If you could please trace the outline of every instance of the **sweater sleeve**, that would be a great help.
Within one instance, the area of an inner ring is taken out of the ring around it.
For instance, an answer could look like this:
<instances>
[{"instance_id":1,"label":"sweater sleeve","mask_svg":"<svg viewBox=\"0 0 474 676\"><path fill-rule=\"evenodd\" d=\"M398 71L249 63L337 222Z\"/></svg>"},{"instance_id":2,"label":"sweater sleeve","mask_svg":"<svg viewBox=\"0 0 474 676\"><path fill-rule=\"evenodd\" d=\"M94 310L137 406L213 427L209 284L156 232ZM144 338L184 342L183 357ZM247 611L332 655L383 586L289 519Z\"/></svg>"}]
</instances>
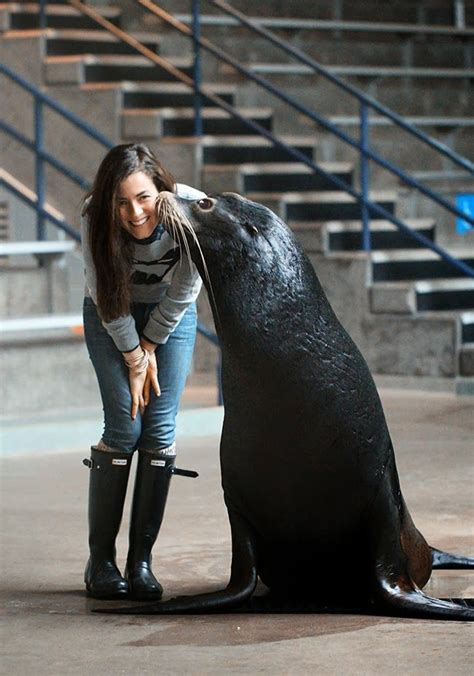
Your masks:
<instances>
[{"instance_id":1,"label":"sweater sleeve","mask_svg":"<svg viewBox=\"0 0 474 676\"><path fill-rule=\"evenodd\" d=\"M188 260L184 253L182 259L176 264L170 285L162 299L152 311L143 332L144 337L154 343L161 344L166 343L170 335L174 330L185 313L188 306L196 300L202 287L202 282L197 269L193 262ZM203 192L183 184L177 184L176 189L177 195L185 199L196 200L206 196Z\"/></svg>"},{"instance_id":2,"label":"sweater sleeve","mask_svg":"<svg viewBox=\"0 0 474 676\"><path fill-rule=\"evenodd\" d=\"M134 319L131 314L128 314L117 318L109 322L102 321L103 326L113 341L119 351L126 352L133 350L139 345L139 338ZM97 307L97 288L95 267L89 245L89 225L87 217L81 215L82 249L87 292Z\"/></svg>"}]
</instances>

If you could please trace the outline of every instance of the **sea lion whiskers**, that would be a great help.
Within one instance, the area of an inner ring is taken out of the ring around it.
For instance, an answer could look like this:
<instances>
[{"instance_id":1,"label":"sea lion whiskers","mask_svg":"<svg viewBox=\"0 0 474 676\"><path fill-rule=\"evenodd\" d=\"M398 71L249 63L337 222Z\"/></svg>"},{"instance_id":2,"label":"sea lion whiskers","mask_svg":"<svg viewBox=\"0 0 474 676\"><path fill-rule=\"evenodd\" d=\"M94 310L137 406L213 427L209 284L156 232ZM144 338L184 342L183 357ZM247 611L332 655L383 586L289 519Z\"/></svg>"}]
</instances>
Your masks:
<instances>
[{"instance_id":1,"label":"sea lion whiskers","mask_svg":"<svg viewBox=\"0 0 474 676\"><path fill-rule=\"evenodd\" d=\"M157 217L166 225L171 228L171 234L174 241L178 243L180 254L180 264L182 259L182 247L184 246L189 265L192 263L191 251L187 240L185 230L189 232L198 251L203 265L204 272L208 286L208 291L210 299L217 311L213 289L205 258L200 244L191 222L179 207L176 202L172 202L168 196L160 194L156 203L156 209Z\"/></svg>"}]
</instances>

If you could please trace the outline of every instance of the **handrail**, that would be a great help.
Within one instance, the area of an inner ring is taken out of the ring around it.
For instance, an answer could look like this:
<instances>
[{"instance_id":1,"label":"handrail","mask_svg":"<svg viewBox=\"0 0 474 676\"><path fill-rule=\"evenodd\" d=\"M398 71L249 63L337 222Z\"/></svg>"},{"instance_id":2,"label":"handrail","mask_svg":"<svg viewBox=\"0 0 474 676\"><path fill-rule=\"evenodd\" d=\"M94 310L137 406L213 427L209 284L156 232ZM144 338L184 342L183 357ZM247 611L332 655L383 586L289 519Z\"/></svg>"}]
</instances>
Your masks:
<instances>
[{"instance_id":1,"label":"handrail","mask_svg":"<svg viewBox=\"0 0 474 676\"><path fill-rule=\"evenodd\" d=\"M205 49L218 58L230 64L240 72L256 82L276 96L321 125L327 128L340 138L360 151L363 163L369 158L390 171L407 184L416 188L452 213L474 225L474 218L464 212L379 156L374 152L358 143L323 118L301 105L259 76L251 72L208 40L194 36L191 30L160 7L155 5L149 0L135 0L141 5L185 35L193 39ZM255 122L243 117L231 106L204 87L200 87L199 92L264 137L296 159L310 167L314 172L324 176L334 184L361 202L364 217L364 242L367 248L369 238L368 215L373 213L388 220L468 276L474 277L474 269L451 256L441 247L413 230L385 209L368 199L367 170L362 171L363 177L362 193L358 192L339 178L324 171L296 149L292 148ZM195 83L182 72L178 79L196 89ZM69 0L75 7L84 6L79 0ZM89 7L85 13L92 17ZM118 35L117 29L113 27L111 31ZM157 62L151 53L150 60ZM144 54L144 50L138 50Z\"/></svg>"},{"instance_id":2,"label":"handrail","mask_svg":"<svg viewBox=\"0 0 474 676\"><path fill-rule=\"evenodd\" d=\"M130 45L155 64L159 65L180 81L228 112L267 139L274 145L308 166L316 173L323 176L359 201L365 214L364 233L364 242L369 239L368 214L375 214L390 221L428 248L434 251L444 260L458 269L465 275L474 277L474 270L463 262L454 258L441 247L419 233L414 231L384 208L368 199L367 192L359 193L346 183L337 177L324 171L297 149L290 146L257 123L244 117L232 106L205 87L197 87L193 79L144 46L135 38L113 24L103 17L95 10L79 0L67 0L77 9L94 20L119 39ZM299 109L299 105L261 78L253 74L206 39L194 37L190 29L159 7L147 0L137 0L137 2L212 53L232 65L252 79L262 82L265 88L274 90L275 94ZM467 214L443 199L435 195L436 200L448 209L463 219L474 222ZM367 151L367 155L377 161L378 157L372 151ZM404 180L403 172L399 174L400 179ZM313 115L310 111L304 110L305 114Z\"/></svg>"},{"instance_id":3,"label":"handrail","mask_svg":"<svg viewBox=\"0 0 474 676\"><path fill-rule=\"evenodd\" d=\"M52 222L56 226L68 234L73 239L78 242L82 241L80 234L75 228L65 221L61 220L42 207L40 208L42 216ZM3 185L7 190L11 192L29 206L37 210L39 208L36 200L33 199L20 190L4 176L3 172L0 172L0 185Z\"/></svg>"},{"instance_id":4,"label":"handrail","mask_svg":"<svg viewBox=\"0 0 474 676\"><path fill-rule=\"evenodd\" d=\"M366 104L394 122L398 126L416 137L467 170L473 172L474 164L467 159L452 150L444 144L431 137L408 122L402 117L373 98L332 73L326 68L299 49L278 37L275 33L257 24L223 0L208 0L208 2L237 19L238 22L244 25L313 70L320 75L362 102Z\"/></svg>"},{"instance_id":5,"label":"handrail","mask_svg":"<svg viewBox=\"0 0 474 676\"><path fill-rule=\"evenodd\" d=\"M45 93L39 88L33 84L4 64L0 63L0 72L14 81L31 94L77 127L92 138L106 147L113 147L114 143L107 137L57 101Z\"/></svg>"},{"instance_id":6,"label":"handrail","mask_svg":"<svg viewBox=\"0 0 474 676\"><path fill-rule=\"evenodd\" d=\"M38 108L38 104L45 104L73 124L90 137L96 140L109 150L115 145L104 135L46 94L33 84L5 65L0 63L0 73L6 76L32 95L35 100L35 143L4 120L0 120L0 129L34 152L41 163L46 162L83 188L90 189L91 183L42 148L42 144L37 144L37 135L42 136L42 115ZM69 223L58 218L45 208L44 175L42 171L36 177L37 192L35 201L19 189L5 177L4 172L0 172L0 184L28 205L36 210L38 221L38 240L43 239L44 232L43 221L47 220L63 231L76 241L81 242L81 234ZM197 331L213 344L219 347L218 339L212 331L200 322L197 322ZM218 404L222 404L222 389L220 377L220 360L217 368ZM38 193L38 184L41 189Z\"/></svg>"},{"instance_id":7,"label":"handrail","mask_svg":"<svg viewBox=\"0 0 474 676\"><path fill-rule=\"evenodd\" d=\"M334 32L339 31L344 32L389 33L401 35L446 35L467 38L474 37L474 29L470 26L458 27L447 24L442 25L421 23L400 23L381 21L346 20L334 19L321 19L254 16L253 20L259 25L267 26L279 29L296 29ZM239 21L227 20L214 14L202 14L202 25L213 26L232 26L237 25ZM184 22L190 21L190 15L183 12L177 12L176 17Z\"/></svg>"},{"instance_id":8,"label":"handrail","mask_svg":"<svg viewBox=\"0 0 474 676\"><path fill-rule=\"evenodd\" d=\"M447 261L469 276L474 275L474 271L468 266L452 257L440 247L418 233L416 233L389 212L367 198L367 193L363 186L363 194L360 194L343 181L319 168L302 153L278 139L260 125L243 117L231 106L211 92L199 87L199 92L236 117L240 119L253 129L276 145L320 174L325 176L337 186L350 194L361 203L363 209L366 213L366 221L370 212L389 220L426 246L430 248ZM195 84L190 78L150 50L145 47L136 39L117 28L90 8L77 0L69 0L70 4L76 6L81 12L90 16L108 30L163 67L179 79L195 89ZM191 37L189 29L159 8L145 0L138 0L139 3L163 18L179 30ZM469 222L474 222L472 218L433 193L430 197L441 204L454 213ZM230 57L214 46L209 41L200 39L196 41L219 57L229 62L233 61ZM256 81L262 80L265 87L273 87L261 78L252 74L239 64L230 63ZM348 142L357 146L362 154L362 164L366 155L377 162L379 158L373 153L367 150L363 152L362 148L348 137ZM398 176L406 182L406 177L402 173ZM330 124L323 120L315 120L321 123ZM289 100L290 105L294 105L293 101ZM335 133L342 133L335 129Z\"/></svg>"},{"instance_id":9,"label":"handrail","mask_svg":"<svg viewBox=\"0 0 474 676\"><path fill-rule=\"evenodd\" d=\"M34 140L32 141L14 127L3 120L0 120L0 129L35 153L36 169L35 173L36 193L37 237L42 241L45 237L45 220L49 220L59 227L65 229L52 219L44 209L45 203L45 185L44 164L46 163L61 172L82 188L86 189L90 188L91 183L65 164L46 151L44 147L44 132L43 109L44 105L55 111L90 137L109 149L113 147L113 143L104 135L62 105L43 92L36 86L4 64L0 64L0 72L30 94L34 100Z\"/></svg>"},{"instance_id":10,"label":"handrail","mask_svg":"<svg viewBox=\"0 0 474 676\"><path fill-rule=\"evenodd\" d=\"M361 145L324 118L302 105L260 76L250 71L229 55L205 38L194 38L202 47L213 54L217 58L226 62L248 78L254 81L275 96L325 128L387 170L395 174L398 178L426 195L457 216L466 220L474 225L474 219L443 198L438 195L410 176L368 148L362 151ZM141 5L188 37L193 38L191 29L148 0L135 0ZM261 126L239 115L232 106L209 95L204 87L199 90L223 108L265 137L289 152L287 144L282 145L275 143L273 135ZM322 172L330 180L357 199L362 197L346 183L329 174ZM315 170L315 165L295 154L289 153ZM82 4L77 0L68 0L75 6ZM336 78L331 73L330 78Z\"/></svg>"},{"instance_id":11,"label":"handrail","mask_svg":"<svg viewBox=\"0 0 474 676\"><path fill-rule=\"evenodd\" d=\"M65 174L65 175L87 191L91 186L90 182L82 177L46 151L40 149L38 152L38 156L60 172ZM0 120L0 129L9 135L30 150L35 151L35 143L33 142L16 129L3 120Z\"/></svg>"}]
</instances>

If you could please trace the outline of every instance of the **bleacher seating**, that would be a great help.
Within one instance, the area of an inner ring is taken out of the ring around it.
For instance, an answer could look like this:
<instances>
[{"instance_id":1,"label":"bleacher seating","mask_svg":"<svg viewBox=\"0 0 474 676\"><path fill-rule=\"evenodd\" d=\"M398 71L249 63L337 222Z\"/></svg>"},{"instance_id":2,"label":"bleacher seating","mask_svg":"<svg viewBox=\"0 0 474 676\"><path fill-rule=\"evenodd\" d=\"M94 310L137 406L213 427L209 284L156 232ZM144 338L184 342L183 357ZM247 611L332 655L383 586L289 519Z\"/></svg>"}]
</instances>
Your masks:
<instances>
[{"instance_id":1,"label":"bleacher seating","mask_svg":"<svg viewBox=\"0 0 474 676\"><path fill-rule=\"evenodd\" d=\"M37 31L38 5L32 3L0 4L1 57L116 141L143 140L157 150L179 179L211 191L236 190L271 207L286 219L308 251L333 304L376 373L401 377L422 376L466 383L473 375L474 281L452 273L437 257L399 233L392 225L377 218L373 223L374 252L370 262L361 252L361 209L353 199L316 175L206 100L203 112L204 136L198 141L193 135L193 100L191 91L63 2L47 4L47 29ZM449 3L439 0L385 4L383 16L379 3L338 3L291 2L293 17L285 16L286 3L235 3L267 26L351 81L441 139L454 130L453 148L463 154L471 145L474 122L470 100L472 44L471 7L465 7L466 27L456 26ZM293 114L210 58L204 63L205 84L265 128L282 132L289 142L334 175L356 185L358 170L353 152L342 150L314 125ZM355 133L358 120L353 101L345 102L319 78L307 74L304 68L268 49L231 18L210 11L203 16L203 33L234 53L243 55L254 71L274 79L343 128ZM420 209L413 193L400 193L398 185L374 170L375 199L392 211L404 213L415 230L443 243L463 260L474 262L473 246L453 233L452 220ZM140 21L139 10L122 13L119 1L112 6L99 5L102 13L116 24L128 28L149 47L189 74L192 66L192 47L158 22ZM56 121L47 136L53 150L61 156L74 147L69 158L76 170L91 178L104 150L92 144L78 144L70 128ZM64 185L60 177L50 176L48 201L77 224L81 190ZM31 169L17 144L4 144L6 169L31 186ZM371 116L371 139L374 145L389 145L391 129L383 117ZM200 339L194 377L209 370L216 353ZM404 147L411 171L427 171L426 157ZM162 2L163 7L179 12L178 18L189 25L189 2ZM454 183L444 167L435 166L443 188L454 193L463 183ZM6 112L25 131L31 133L31 117L24 111ZM77 324L77 307L57 314L65 326ZM27 325L30 332L43 321L36 314L28 325L27 318L16 317L18 331ZM354 303L348 295L356 282L360 287ZM203 319L210 322L209 308L201 300ZM11 85L5 90L10 97L17 93Z\"/></svg>"}]
</instances>

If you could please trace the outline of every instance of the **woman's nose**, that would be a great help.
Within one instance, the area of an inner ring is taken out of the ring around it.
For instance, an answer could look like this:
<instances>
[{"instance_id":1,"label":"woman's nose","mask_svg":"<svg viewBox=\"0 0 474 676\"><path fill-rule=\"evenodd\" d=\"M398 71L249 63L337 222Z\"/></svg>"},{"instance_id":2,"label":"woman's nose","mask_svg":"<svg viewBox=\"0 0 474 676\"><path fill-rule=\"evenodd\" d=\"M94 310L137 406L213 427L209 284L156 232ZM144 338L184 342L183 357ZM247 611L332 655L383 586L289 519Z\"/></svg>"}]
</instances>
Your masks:
<instances>
[{"instance_id":1,"label":"woman's nose","mask_svg":"<svg viewBox=\"0 0 474 676\"><path fill-rule=\"evenodd\" d=\"M130 214L130 215L132 219L137 217L141 215L143 211L142 208L139 203L131 202L129 206Z\"/></svg>"}]
</instances>

